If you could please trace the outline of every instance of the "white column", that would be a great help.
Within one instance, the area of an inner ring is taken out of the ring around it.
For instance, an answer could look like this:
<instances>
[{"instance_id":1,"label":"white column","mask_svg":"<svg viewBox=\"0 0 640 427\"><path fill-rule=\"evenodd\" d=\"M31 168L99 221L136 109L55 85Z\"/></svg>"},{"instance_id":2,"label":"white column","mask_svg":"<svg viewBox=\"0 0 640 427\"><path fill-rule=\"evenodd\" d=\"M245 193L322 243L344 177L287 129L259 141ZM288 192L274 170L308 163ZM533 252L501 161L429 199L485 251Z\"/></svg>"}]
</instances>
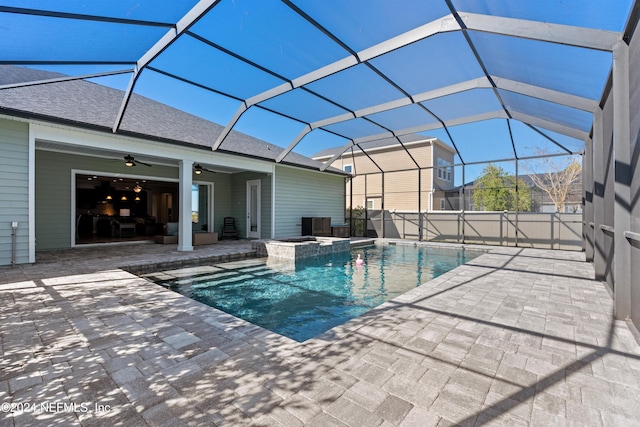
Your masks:
<instances>
[{"instance_id":1,"label":"white column","mask_svg":"<svg viewBox=\"0 0 640 427\"><path fill-rule=\"evenodd\" d=\"M178 244L178 251L193 251L192 238L192 179L193 161L185 160L181 160L179 164L179 221Z\"/></svg>"},{"instance_id":2,"label":"white column","mask_svg":"<svg viewBox=\"0 0 640 427\"><path fill-rule=\"evenodd\" d=\"M271 227L270 238L275 240L276 232L276 167L277 166L273 165L271 174Z\"/></svg>"},{"instance_id":3,"label":"white column","mask_svg":"<svg viewBox=\"0 0 640 427\"><path fill-rule=\"evenodd\" d=\"M36 263L35 247L36 249L35 224L35 137L32 123L29 126L29 143L28 154L29 158L28 163L28 201L29 205L28 218L28 232L29 236L28 243L28 250L29 254L28 263ZM72 218L76 216L72 214Z\"/></svg>"},{"instance_id":4,"label":"white column","mask_svg":"<svg viewBox=\"0 0 640 427\"><path fill-rule=\"evenodd\" d=\"M613 90L614 113L613 117L614 173L615 202L614 209L614 227L615 231L614 244L614 257L615 285L614 289L615 309L615 318L623 320L631 314L631 270L630 265L631 259L631 249L624 233L631 229L631 174L630 161L631 157L630 142L631 137L630 124L630 89L629 66L629 47L622 39L616 46L613 53Z\"/></svg>"}]
</instances>

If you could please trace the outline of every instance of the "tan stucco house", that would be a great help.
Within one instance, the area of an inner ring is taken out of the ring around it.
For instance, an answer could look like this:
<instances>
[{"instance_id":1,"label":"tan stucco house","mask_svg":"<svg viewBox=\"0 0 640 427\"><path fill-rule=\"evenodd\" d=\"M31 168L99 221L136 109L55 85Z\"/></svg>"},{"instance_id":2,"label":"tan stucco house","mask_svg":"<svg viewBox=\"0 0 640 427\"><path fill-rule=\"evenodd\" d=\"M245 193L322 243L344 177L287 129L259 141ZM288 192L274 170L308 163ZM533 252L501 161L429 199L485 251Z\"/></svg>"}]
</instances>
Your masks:
<instances>
[{"instance_id":1,"label":"tan stucco house","mask_svg":"<svg viewBox=\"0 0 640 427\"><path fill-rule=\"evenodd\" d=\"M454 189L454 162L455 150L439 139L416 134L394 138L387 138L354 146L340 155L332 165L352 175L347 181L345 194L347 208L365 207L369 210L379 210L411 212L435 210L443 210L444 190ZM341 147L321 151L312 156L314 160L325 162L341 151Z\"/></svg>"}]
</instances>

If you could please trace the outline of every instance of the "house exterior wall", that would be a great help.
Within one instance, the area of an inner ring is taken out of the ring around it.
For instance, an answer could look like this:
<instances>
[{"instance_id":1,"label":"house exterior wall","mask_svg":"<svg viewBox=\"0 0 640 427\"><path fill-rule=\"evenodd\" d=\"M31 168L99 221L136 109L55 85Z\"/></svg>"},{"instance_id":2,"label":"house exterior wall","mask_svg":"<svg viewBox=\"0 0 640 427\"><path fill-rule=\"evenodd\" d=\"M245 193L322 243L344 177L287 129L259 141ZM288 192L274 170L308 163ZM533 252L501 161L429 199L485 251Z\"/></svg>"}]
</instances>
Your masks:
<instances>
[{"instance_id":1,"label":"house exterior wall","mask_svg":"<svg viewBox=\"0 0 640 427\"><path fill-rule=\"evenodd\" d=\"M275 171L275 238L283 238L301 235L301 217L331 217L331 224L343 224L345 219L345 184L344 177L340 175L323 174L319 172L277 165Z\"/></svg>"},{"instance_id":2,"label":"house exterior wall","mask_svg":"<svg viewBox=\"0 0 640 427\"><path fill-rule=\"evenodd\" d=\"M454 165L454 152L440 142L421 141L416 143L406 143L404 148L398 145L386 148L382 148L366 150L368 156L359 151L345 153L333 165L344 170L345 166L351 165L354 175L347 184L346 195L346 206L367 207L377 210L382 208L383 194L384 190L384 210L421 211L432 209L440 210L439 199L431 194L434 188L448 189L454 187L454 167L450 166L450 181L439 178L437 172L431 168L436 165L438 157Z\"/></svg>"},{"instance_id":3,"label":"house exterior wall","mask_svg":"<svg viewBox=\"0 0 640 427\"><path fill-rule=\"evenodd\" d=\"M454 161L454 153L439 144L434 144L433 163L433 169L429 169L429 172L433 174L433 184L434 192L432 198L434 200L430 210L447 210L446 198L443 190L450 189L454 187L455 178L454 174L455 168L453 167ZM447 162L449 166L442 166L440 169L438 164L439 160Z\"/></svg>"},{"instance_id":4,"label":"house exterior wall","mask_svg":"<svg viewBox=\"0 0 640 427\"><path fill-rule=\"evenodd\" d=\"M224 216L231 216L235 218L240 238L245 238L247 234L246 220L247 212L247 192L246 183L250 180L261 180L261 198L260 205L261 209L260 216L260 238L269 238L271 234L271 219L272 215L271 200L271 177L263 173L245 172L233 174L231 177L231 193L229 197L231 203L230 208L230 215Z\"/></svg>"},{"instance_id":5,"label":"house exterior wall","mask_svg":"<svg viewBox=\"0 0 640 427\"><path fill-rule=\"evenodd\" d=\"M29 132L28 125L20 122L0 119L0 255L0 265L10 265L13 257L12 242L12 222L17 222L18 227L16 231L16 263L29 263Z\"/></svg>"}]
</instances>

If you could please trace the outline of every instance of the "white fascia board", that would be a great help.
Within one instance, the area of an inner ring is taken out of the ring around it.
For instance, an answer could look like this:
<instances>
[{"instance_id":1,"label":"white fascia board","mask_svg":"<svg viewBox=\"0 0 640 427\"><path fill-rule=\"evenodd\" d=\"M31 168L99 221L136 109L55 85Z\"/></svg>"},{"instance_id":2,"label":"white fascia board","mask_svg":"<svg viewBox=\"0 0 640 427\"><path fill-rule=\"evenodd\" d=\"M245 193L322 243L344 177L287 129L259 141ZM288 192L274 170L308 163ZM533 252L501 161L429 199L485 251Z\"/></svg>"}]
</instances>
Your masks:
<instances>
[{"instance_id":1,"label":"white fascia board","mask_svg":"<svg viewBox=\"0 0 640 427\"><path fill-rule=\"evenodd\" d=\"M340 174L336 171L325 172L331 165L323 165L318 168L303 168L293 165L280 163L276 163L272 164L277 171L279 167L280 168L284 168L295 169L299 171L302 171L311 173L315 173L325 175L328 173L338 176L343 176L345 177L350 175L342 170Z\"/></svg>"},{"instance_id":2,"label":"white fascia board","mask_svg":"<svg viewBox=\"0 0 640 427\"><path fill-rule=\"evenodd\" d=\"M436 138L435 137L432 145L437 146L450 152L455 155L459 154L458 153L455 149L444 142Z\"/></svg>"},{"instance_id":3,"label":"white fascia board","mask_svg":"<svg viewBox=\"0 0 640 427\"><path fill-rule=\"evenodd\" d=\"M513 119L518 120L524 123L527 123L533 126L540 127L558 133L575 138L582 141L589 137L589 133L584 131L563 125L536 117L510 110L510 113Z\"/></svg>"},{"instance_id":4,"label":"white fascia board","mask_svg":"<svg viewBox=\"0 0 640 427\"><path fill-rule=\"evenodd\" d=\"M528 20L461 12L459 16L469 30L473 30L554 43L612 52L615 45L622 36L618 33L609 31L573 26Z\"/></svg>"},{"instance_id":5,"label":"white fascia board","mask_svg":"<svg viewBox=\"0 0 640 427\"><path fill-rule=\"evenodd\" d=\"M141 156L145 155L167 159L168 163L178 165L179 160L188 160L200 163L205 163L213 167L218 166L231 167L253 171L270 173L272 161L253 159L239 155L234 155L175 145L115 134L111 135L84 129L80 130L62 126L38 123L33 122L31 126L35 140L39 140L90 148L95 148L116 153L128 153Z\"/></svg>"}]
</instances>

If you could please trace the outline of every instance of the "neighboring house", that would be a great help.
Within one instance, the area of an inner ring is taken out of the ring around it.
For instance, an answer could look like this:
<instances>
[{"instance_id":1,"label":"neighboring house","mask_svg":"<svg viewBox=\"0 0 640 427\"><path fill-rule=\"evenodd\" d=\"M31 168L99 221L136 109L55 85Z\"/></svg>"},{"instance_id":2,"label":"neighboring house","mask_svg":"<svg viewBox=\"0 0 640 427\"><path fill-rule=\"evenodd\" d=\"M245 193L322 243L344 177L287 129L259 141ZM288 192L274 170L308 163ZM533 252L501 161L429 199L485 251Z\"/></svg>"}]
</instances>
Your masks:
<instances>
[{"instance_id":1,"label":"neighboring house","mask_svg":"<svg viewBox=\"0 0 640 427\"><path fill-rule=\"evenodd\" d=\"M233 130L218 150L212 151L211 146L224 127L134 94L117 133L111 132L123 98L123 91L80 80L7 88L20 82L48 80L62 75L33 69L0 65L0 230L0 265L36 262L36 251L74 247L100 234L139 237L167 233L168 228L177 234L178 250L192 250L192 232L220 231L225 217L234 217L240 238L275 238L301 235L301 217L312 216L330 217L340 224L344 219L344 173L335 167L320 173L322 163L291 152L282 163L275 162L281 148ZM125 166L125 156L133 156L135 166ZM196 173L196 166L204 168L201 174Z\"/></svg>"},{"instance_id":2,"label":"neighboring house","mask_svg":"<svg viewBox=\"0 0 640 427\"><path fill-rule=\"evenodd\" d=\"M370 210L403 211L411 211L440 210L444 208L444 194L441 190L454 188L454 163L455 149L435 138L414 134L400 137L402 144L395 138L388 138L362 144L363 151L357 145L340 155L332 165L352 175L346 186L346 207L365 207ZM340 147L320 151L311 157L324 163L340 151Z\"/></svg>"},{"instance_id":3,"label":"neighboring house","mask_svg":"<svg viewBox=\"0 0 640 427\"><path fill-rule=\"evenodd\" d=\"M557 211L556 206L547 193L541 188L537 187L529 175L522 175L519 177L531 190L531 204L533 212L548 212L552 213ZM577 180L571 185L566 199L563 213L578 213L582 212L582 175L579 175ZM461 210L461 202L462 186L459 186L444 192L445 206L445 210ZM476 182L472 181L464 185L464 210L468 211L472 211L476 210L474 205L473 194L475 190ZM543 177L545 175L539 174Z\"/></svg>"}]
</instances>

